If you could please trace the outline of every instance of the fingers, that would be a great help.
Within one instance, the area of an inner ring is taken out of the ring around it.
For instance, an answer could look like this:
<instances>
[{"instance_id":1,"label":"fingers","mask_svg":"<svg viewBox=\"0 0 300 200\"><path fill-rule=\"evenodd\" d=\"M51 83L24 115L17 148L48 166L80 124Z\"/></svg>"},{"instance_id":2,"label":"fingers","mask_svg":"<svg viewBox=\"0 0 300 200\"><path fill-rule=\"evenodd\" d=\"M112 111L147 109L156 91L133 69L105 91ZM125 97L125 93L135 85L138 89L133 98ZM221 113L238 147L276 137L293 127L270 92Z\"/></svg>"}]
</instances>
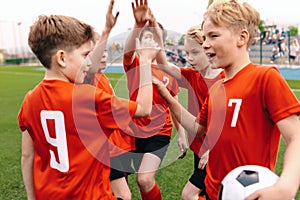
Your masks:
<instances>
[{"instance_id":1,"label":"fingers","mask_svg":"<svg viewBox=\"0 0 300 200\"><path fill-rule=\"evenodd\" d=\"M139 3L138 0L135 0L135 5L133 1L132 3L131 1L132 7L133 10L137 8L138 7L143 6L147 6L148 8L148 0L143 0L145 1L141 0L140 1Z\"/></svg>"},{"instance_id":2,"label":"fingers","mask_svg":"<svg viewBox=\"0 0 300 200\"><path fill-rule=\"evenodd\" d=\"M115 17L115 21L116 21L119 15L119 11L118 11L115 16L114 19Z\"/></svg>"},{"instance_id":3,"label":"fingers","mask_svg":"<svg viewBox=\"0 0 300 200\"><path fill-rule=\"evenodd\" d=\"M149 20L148 18L151 27L156 27L157 25L156 19L153 14L153 13L149 7L148 12L148 16Z\"/></svg>"},{"instance_id":4,"label":"fingers","mask_svg":"<svg viewBox=\"0 0 300 200\"><path fill-rule=\"evenodd\" d=\"M183 159L186 155L186 151L185 151L177 158L179 159Z\"/></svg>"},{"instance_id":5,"label":"fingers","mask_svg":"<svg viewBox=\"0 0 300 200\"><path fill-rule=\"evenodd\" d=\"M152 80L153 84L154 84L158 86L163 85L163 83L155 77L153 75Z\"/></svg>"},{"instance_id":6,"label":"fingers","mask_svg":"<svg viewBox=\"0 0 300 200\"><path fill-rule=\"evenodd\" d=\"M112 12L114 4L114 0L111 0L108 8L108 12Z\"/></svg>"}]
</instances>

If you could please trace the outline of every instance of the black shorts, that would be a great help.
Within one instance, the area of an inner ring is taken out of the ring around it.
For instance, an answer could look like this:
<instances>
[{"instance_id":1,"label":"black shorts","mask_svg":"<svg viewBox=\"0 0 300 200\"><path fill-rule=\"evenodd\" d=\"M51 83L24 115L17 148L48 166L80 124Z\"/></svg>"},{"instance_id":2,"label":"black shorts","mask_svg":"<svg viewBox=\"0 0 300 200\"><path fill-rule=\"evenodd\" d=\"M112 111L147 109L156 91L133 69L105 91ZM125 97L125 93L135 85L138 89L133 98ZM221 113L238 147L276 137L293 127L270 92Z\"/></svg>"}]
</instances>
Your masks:
<instances>
[{"instance_id":1,"label":"black shorts","mask_svg":"<svg viewBox=\"0 0 300 200\"><path fill-rule=\"evenodd\" d=\"M148 138L136 138L136 150L134 151L135 153L133 157L133 163L136 170L138 170L139 167L144 154L145 153L151 153L159 157L161 161L162 161L167 151L170 141L170 136L160 135L156 135Z\"/></svg>"},{"instance_id":2,"label":"black shorts","mask_svg":"<svg viewBox=\"0 0 300 200\"><path fill-rule=\"evenodd\" d=\"M134 170L131 165L131 152L127 152L118 156L112 157L110 159L110 169L111 167L110 176L110 181L124 177L133 173L134 173Z\"/></svg>"},{"instance_id":3,"label":"black shorts","mask_svg":"<svg viewBox=\"0 0 300 200\"><path fill-rule=\"evenodd\" d=\"M206 188L204 182L206 175L206 165L204 169L200 169L198 168L198 164L200 160L200 159L197 154L194 153L194 171L192 175L189 180L192 184L203 191L201 194L204 192L205 195L205 192Z\"/></svg>"}]
</instances>

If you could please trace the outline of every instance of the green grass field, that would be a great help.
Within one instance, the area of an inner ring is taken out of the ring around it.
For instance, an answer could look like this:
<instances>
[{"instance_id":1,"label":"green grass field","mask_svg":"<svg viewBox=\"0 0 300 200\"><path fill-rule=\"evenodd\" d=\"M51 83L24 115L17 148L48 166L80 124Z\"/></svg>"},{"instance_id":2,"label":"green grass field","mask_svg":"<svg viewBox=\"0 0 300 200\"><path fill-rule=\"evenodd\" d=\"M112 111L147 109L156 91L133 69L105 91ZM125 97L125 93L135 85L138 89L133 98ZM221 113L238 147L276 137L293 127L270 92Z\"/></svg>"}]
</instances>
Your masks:
<instances>
[{"instance_id":1,"label":"green grass field","mask_svg":"<svg viewBox=\"0 0 300 200\"><path fill-rule=\"evenodd\" d=\"M0 67L0 127L0 183L0 200L17 200L26 199L25 189L22 181L21 168L21 133L18 127L17 120L17 115L24 96L29 89L33 88L36 84L42 80L44 72L38 67ZM193 155L191 151L188 151L187 156L182 160L176 160L180 153L177 146L177 136L174 132L167 154L157 175L157 181L162 191L163 199L168 200L177 200L181 199L181 191L186 182L189 178L193 169ZM127 90L125 76L121 74L107 74L111 81L117 95L123 97L127 97ZM133 195L133 200L140 199L138 189L135 180L135 175L129 176L129 182ZM282 141L280 148L276 169L276 173L280 174L282 167L283 152L286 147ZM186 106L186 91L182 89L182 92L179 96L180 102ZM300 89L300 81L287 81L292 88ZM295 92L296 96L300 99L300 92ZM300 192L298 192L296 199L300 199Z\"/></svg>"}]
</instances>

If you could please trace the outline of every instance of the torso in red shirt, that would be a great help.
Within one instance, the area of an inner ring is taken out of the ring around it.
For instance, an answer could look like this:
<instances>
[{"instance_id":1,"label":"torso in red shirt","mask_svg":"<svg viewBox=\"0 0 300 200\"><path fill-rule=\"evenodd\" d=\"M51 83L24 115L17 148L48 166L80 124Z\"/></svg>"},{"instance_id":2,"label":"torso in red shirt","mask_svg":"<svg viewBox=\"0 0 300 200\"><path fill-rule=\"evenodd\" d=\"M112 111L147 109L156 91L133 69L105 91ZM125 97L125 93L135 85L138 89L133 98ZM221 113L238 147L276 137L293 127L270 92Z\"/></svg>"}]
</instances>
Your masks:
<instances>
[{"instance_id":1,"label":"torso in red shirt","mask_svg":"<svg viewBox=\"0 0 300 200\"><path fill-rule=\"evenodd\" d=\"M87 85L75 85L71 83L55 80L43 80L40 84L27 94L24 100L18 116L19 124L22 131L27 130L32 138L35 150L34 161L34 183L36 198L41 199L47 198L52 199L116 199L112 193L109 177L110 171L109 160L108 137L113 130L117 128L121 128L128 132L132 132L131 128L132 124L131 118L137 107L137 103L129 101L112 96L93 86Z\"/></svg>"},{"instance_id":2,"label":"torso in red shirt","mask_svg":"<svg viewBox=\"0 0 300 200\"><path fill-rule=\"evenodd\" d=\"M150 117L138 118L134 119L135 123L139 126L136 131L136 137L142 138L146 138L155 135L162 135L171 136L172 132L172 123L169 109L166 103L162 98L157 90L156 86L154 84L153 89L153 104L152 111ZM130 99L135 101L139 87L139 58L136 56L133 62L130 66L123 65L126 73ZM152 64L152 76L156 77L158 80L162 81L173 96L177 95L179 91L179 88L176 80L171 76L158 69L158 67Z\"/></svg>"},{"instance_id":3,"label":"torso in red shirt","mask_svg":"<svg viewBox=\"0 0 300 200\"><path fill-rule=\"evenodd\" d=\"M203 104L204 103L208 93L209 88L218 80L222 79L224 77L224 73L222 72L214 78L211 79L205 78L201 75L201 73L191 68L180 68L182 77L181 81L178 81L179 86L187 89L188 91L188 111L195 116L197 116L200 111ZM192 134L188 134L188 140L190 145L190 149L196 154L200 156L206 151L206 147L204 145L202 151L201 149L204 138L204 137L199 138L195 138L190 135Z\"/></svg>"},{"instance_id":4,"label":"torso in red shirt","mask_svg":"<svg viewBox=\"0 0 300 200\"><path fill-rule=\"evenodd\" d=\"M242 165L259 165L274 170L278 151L278 147L280 140L280 133L275 124L280 120L285 118L291 115L300 113L300 105L297 99L284 80L276 68L249 64L231 79L225 82L219 81L212 87L198 119L201 125L208 124L207 139L210 150L210 155L207 167L207 175L205 181L207 192L210 198L214 200L217 199L218 192L222 179L233 169Z\"/></svg>"},{"instance_id":5,"label":"torso in red shirt","mask_svg":"<svg viewBox=\"0 0 300 200\"><path fill-rule=\"evenodd\" d=\"M128 152L132 150L135 150L135 142L134 137L124 132L119 129L117 129L110 135L109 139L110 143L109 142L110 153L111 157L117 156L126 152ZM106 92L112 95L114 95L114 91L109 80L104 73L97 73L94 75L94 79L92 83L90 83L100 88L101 88Z\"/></svg>"}]
</instances>

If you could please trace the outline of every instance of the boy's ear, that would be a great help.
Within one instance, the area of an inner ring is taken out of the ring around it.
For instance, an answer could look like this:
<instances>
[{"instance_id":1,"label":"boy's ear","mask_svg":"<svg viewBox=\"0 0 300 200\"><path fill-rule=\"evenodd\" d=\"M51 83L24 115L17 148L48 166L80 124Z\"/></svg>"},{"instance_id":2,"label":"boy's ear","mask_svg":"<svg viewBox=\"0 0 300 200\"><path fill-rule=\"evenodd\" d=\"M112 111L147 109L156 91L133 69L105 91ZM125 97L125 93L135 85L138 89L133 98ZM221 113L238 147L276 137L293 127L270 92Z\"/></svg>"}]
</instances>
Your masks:
<instances>
[{"instance_id":1,"label":"boy's ear","mask_svg":"<svg viewBox=\"0 0 300 200\"><path fill-rule=\"evenodd\" d=\"M56 59L55 59L57 63L60 67L65 67L66 65L66 61L65 63L66 59L66 55L64 51L62 50L58 50L55 55Z\"/></svg>"},{"instance_id":2,"label":"boy's ear","mask_svg":"<svg viewBox=\"0 0 300 200\"><path fill-rule=\"evenodd\" d=\"M240 47L244 45L248 45L247 44L249 40L249 33L246 29L242 29L239 36L237 45L239 46L237 47Z\"/></svg>"}]
</instances>

